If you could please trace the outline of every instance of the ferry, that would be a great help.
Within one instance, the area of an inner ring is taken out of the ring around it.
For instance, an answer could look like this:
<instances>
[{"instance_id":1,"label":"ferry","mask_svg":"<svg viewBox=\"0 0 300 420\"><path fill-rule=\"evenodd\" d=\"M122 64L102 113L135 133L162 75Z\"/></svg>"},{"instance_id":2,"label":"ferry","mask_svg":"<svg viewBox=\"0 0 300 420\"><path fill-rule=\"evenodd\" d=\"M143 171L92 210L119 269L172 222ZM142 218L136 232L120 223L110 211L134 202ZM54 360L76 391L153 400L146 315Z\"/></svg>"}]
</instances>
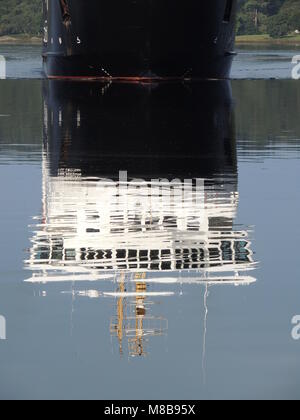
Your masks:
<instances>
[{"instance_id":1,"label":"ferry","mask_svg":"<svg viewBox=\"0 0 300 420\"><path fill-rule=\"evenodd\" d=\"M229 78L234 53L235 39L235 20L237 8L237 0L212 0L208 2L196 0L68 0L43 0L44 8L44 24L43 57L45 75L49 78L98 79L137 81L214 79Z\"/></svg>"}]
</instances>

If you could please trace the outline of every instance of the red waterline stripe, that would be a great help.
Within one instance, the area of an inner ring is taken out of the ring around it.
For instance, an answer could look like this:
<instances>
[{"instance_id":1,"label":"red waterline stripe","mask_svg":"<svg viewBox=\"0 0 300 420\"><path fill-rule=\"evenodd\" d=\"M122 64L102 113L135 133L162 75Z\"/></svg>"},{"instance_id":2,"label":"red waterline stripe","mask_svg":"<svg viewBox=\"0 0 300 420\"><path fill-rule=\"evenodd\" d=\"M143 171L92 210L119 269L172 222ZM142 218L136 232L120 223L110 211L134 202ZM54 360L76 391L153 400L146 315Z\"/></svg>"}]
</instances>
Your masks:
<instances>
[{"instance_id":1,"label":"red waterline stripe","mask_svg":"<svg viewBox=\"0 0 300 420\"><path fill-rule=\"evenodd\" d=\"M141 83L152 83L163 82L168 83L166 82L193 81L199 81L205 79L196 79L176 77L171 78L165 77L150 78L148 77L114 77L92 76L47 76L48 79L57 80L66 80L97 81L108 82Z\"/></svg>"}]
</instances>

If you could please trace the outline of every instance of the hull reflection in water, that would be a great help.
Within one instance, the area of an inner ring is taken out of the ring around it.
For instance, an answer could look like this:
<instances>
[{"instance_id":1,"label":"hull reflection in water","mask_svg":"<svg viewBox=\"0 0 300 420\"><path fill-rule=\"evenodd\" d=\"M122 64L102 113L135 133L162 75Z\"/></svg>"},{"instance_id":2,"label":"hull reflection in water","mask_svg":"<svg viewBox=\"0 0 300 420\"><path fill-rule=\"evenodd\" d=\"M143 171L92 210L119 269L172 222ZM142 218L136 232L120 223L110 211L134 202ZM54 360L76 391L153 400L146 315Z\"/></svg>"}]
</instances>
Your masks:
<instances>
[{"instance_id":1,"label":"hull reflection in water","mask_svg":"<svg viewBox=\"0 0 300 420\"><path fill-rule=\"evenodd\" d=\"M26 264L33 274L27 281L32 283L73 282L73 296L95 298L117 298L116 316L111 323L111 333L118 337L122 353L124 336L128 338L129 354L134 355L146 354L145 341L149 336L165 334L167 328L167 319L150 315L156 297L167 297L179 292L182 284L228 285L249 284L256 280L247 273L255 267L247 229L235 229L234 224L238 205L237 170L234 123L230 86L229 82L207 82L190 86L166 84L152 87L61 82L47 81L44 89L43 215L34 232L30 257ZM104 293L102 286L106 280L111 282L112 290ZM80 282L94 282L91 291Z\"/></svg>"}]
</instances>

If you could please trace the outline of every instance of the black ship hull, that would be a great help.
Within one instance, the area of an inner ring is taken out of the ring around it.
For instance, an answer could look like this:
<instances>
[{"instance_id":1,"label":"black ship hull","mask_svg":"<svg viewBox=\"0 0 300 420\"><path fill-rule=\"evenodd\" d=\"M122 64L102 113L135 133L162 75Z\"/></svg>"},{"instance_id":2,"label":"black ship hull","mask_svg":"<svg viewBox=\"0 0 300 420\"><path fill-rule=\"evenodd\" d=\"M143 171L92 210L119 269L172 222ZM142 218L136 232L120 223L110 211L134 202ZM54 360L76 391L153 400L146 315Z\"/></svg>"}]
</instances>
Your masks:
<instances>
[{"instance_id":1,"label":"black ship hull","mask_svg":"<svg viewBox=\"0 0 300 420\"><path fill-rule=\"evenodd\" d=\"M186 86L182 84L160 84L148 86L121 84L86 83L65 81L45 80L44 85L44 119L46 123L44 133L45 149L51 176L55 177L62 172L77 172L86 178L107 178L114 179L119 176L119 171L127 171L130 177L144 179L161 178L174 179L217 178L231 180L237 180L237 170L235 125L231 85L229 81L204 81Z\"/></svg>"},{"instance_id":2,"label":"black ship hull","mask_svg":"<svg viewBox=\"0 0 300 420\"><path fill-rule=\"evenodd\" d=\"M47 78L71 78L151 80L156 79L220 79L229 77L234 52L236 0L212 0L208 2L196 0L134 0L44 0L45 27L44 44L44 68Z\"/></svg>"}]
</instances>

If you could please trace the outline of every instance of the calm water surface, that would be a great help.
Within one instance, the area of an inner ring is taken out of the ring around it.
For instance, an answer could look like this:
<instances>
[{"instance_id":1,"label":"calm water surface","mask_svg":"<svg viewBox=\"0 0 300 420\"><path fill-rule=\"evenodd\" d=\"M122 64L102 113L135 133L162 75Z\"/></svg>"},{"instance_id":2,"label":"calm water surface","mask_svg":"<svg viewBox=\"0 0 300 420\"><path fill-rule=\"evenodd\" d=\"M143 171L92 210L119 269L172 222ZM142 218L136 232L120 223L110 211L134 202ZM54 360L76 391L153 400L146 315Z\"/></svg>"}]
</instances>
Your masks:
<instances>
[{"instance_id":1,"label":"calm water surface","mask_svg":"<svg viewBox=\"0 0 300 420\"><path fill-rule=\"evenodd\" d=\"M300 165L300 83L288 80L215 82L184 86L142 87L21 80L8 80L0 82L0 183L1 195L0 218L0 320L6 324L6 340L0 340L0 398L196 399L214 398L300 398L300 342L292 338L292 318L300 313L300 289L298 256L300 199L298 184Z\"/></svg>"},{"instance_id":2,"label":"calm water surface","mask_svg":"<svg viewBox=\"0 0 300 420\"><path fill-rule=\"evenodd\" d=\"M300 54L300 46L278 45L269 46L259 45L240 45L236 48L238 54L234 62L232 73L232 79L268 79L272 78L279 79L290 79L293 66L292 61L293 57ZM7 78L42 78L41 47L36 45L0 45L0 53L6 60Z\"/></svg>"}]
</instances>

